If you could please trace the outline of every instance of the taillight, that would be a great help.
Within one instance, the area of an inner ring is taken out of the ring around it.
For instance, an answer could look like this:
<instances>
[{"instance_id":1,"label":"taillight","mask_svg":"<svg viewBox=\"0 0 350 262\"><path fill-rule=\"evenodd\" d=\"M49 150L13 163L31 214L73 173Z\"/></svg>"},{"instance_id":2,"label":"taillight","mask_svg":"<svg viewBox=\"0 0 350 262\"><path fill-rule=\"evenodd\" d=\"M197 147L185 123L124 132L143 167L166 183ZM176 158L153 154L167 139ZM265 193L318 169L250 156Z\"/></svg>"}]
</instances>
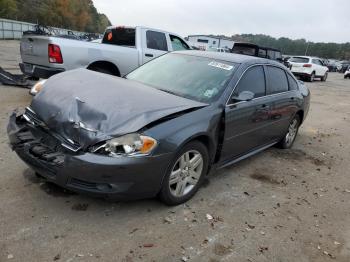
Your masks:
<instances>
[{"instance_id":1,"label":"taillight","mask_svg":"<svg viewBox=\"0 0 350 262\"><path fill-rule=\"evenodd\" d=\"M62 64L63 62L63 60L60 48L58 45L53 44L49 44L48 47L48 52L49 62L52 63L57 63Z\"/></svg>"},{"instance_id":2,"label":"taillight","mask_svg":"<svg viewBox=\"0 0 350 262\"><path fill-rule=\"evenodd\" d=\"M310 64L304 64L303 67L306 67L309 68L313 66Z\"/></svg>"}]
</instances>

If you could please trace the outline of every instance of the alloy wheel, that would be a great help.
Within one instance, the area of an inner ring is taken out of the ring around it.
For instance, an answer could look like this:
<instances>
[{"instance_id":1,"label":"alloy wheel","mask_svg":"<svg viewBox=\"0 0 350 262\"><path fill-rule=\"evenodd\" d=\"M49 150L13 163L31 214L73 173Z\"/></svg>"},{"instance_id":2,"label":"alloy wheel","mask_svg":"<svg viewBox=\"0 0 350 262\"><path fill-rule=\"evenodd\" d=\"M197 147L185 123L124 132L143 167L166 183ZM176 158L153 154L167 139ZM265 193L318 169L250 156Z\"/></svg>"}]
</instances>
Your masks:
<instances>
[{"instance_id":1,"label":"alloy wheel","mask_svg":"<svg viewBox=\"0 0 350 262\"><path fill-rule=\"evenodd\" d=\"M289 127L288 132L286 135L285 140L287 145L289 145L293 143L295 139L298 129L298 120L296 119L292 119L294 120L290 123Z\"/></svg>"},{"instance_id":2,"label":"alloy wheel","mask_svg":"<svg viewBox=\"0 0 350 262\"><path fill-rule=\"evenodd\" d=\"M313 73L312 72L310 79L311 82L313 82L315 78L315 74Z\"/></svg>"},{"instance_id":3,"label":"alloy wheel","mask_svg":"<svg viewBox=\"0 0 350 262\"><path fill-rule=\"evenodd\" d=\"M184 196L190 192L194 188L198 182L201 176L203 168L203 157L198 151L194 150L190 150L181 155L175 163L172 169L169 179L169 186L171 194L176 197L180 197Z\"/></svg>"}]
</instances>

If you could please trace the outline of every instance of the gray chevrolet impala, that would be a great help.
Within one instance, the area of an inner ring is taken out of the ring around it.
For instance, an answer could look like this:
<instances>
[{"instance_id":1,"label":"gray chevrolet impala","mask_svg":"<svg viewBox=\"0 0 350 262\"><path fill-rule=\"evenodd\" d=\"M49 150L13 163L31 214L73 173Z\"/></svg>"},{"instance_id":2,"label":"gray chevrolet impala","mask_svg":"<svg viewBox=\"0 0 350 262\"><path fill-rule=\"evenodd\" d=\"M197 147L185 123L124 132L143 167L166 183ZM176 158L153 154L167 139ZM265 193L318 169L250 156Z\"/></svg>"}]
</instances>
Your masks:
<instances>
[{"instance_id":1,"label":"gray chevrolet impala","mask_svg":"<svg viewBox=\"0 0 350 262\"><path fill-rule=\"evenodd\" d=\"M213 52L183 51L164 55L140 67L123 78L115 77L82 69L70 71L53 76L44 85L42 90L22 114L15 113L11 116L8 128L9 142L20 158L40 176L69 190L115 199L127 199L146 198L158 196L165 204L174 205L185 202L195 194L204 178L210 171L224 167L257 153L273 145L286 149L292 146L299 128L308 113L310 98L309 90L291 74L289 70L279 63L269 60L236 54Z\"/></svg>"}]
</instances>

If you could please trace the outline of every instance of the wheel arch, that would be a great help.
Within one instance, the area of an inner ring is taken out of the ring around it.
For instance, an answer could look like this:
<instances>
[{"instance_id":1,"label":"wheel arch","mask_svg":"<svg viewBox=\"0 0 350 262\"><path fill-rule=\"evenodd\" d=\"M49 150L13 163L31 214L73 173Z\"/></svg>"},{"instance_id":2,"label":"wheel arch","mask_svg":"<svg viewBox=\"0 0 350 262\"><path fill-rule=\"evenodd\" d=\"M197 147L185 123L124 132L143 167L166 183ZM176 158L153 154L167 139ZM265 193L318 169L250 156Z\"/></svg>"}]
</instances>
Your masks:
<instances>
[{"instance_id":1,"label":"wheel arch","mask_svg":"<svg viewBox=\"0 0 350 262\"><path fill-rule=\"evenodd\" d=\"M119 68L113 63L109 61L101 60L97 61L95 61L91 63L87 66L87 69L92 70L94 70L94 68L101 68L109 70L113 75L118 76L120 77L121 75Z\"/></svg>"},{"instance_id":2,"label":"wheel arch","mask_svg":"<svg viewBox=\"0 0 350 262\"><path fill-rule=\"evenodd\" d=\"M296 112L296 115L298 115L300 119L300 123L302 123L304 119L304 111L300 109L300 110Z\"/></svg>"},{"instance_id":3,"label":"wheel arch","mask_svg":"<svg viewBox=\"0 0 350 262\"><path fill-rule=\"evenodd\" d=\"M183 142L179 148L179 150L187 144L193 141L198 141L200 142L207 148L209 157L209 166L211 166L213 162L215 156L216 150L216 144L213 140L209 134L203 133L199 133L201 134L197 134L187 139Z\"/></svg>"}]
</instances>

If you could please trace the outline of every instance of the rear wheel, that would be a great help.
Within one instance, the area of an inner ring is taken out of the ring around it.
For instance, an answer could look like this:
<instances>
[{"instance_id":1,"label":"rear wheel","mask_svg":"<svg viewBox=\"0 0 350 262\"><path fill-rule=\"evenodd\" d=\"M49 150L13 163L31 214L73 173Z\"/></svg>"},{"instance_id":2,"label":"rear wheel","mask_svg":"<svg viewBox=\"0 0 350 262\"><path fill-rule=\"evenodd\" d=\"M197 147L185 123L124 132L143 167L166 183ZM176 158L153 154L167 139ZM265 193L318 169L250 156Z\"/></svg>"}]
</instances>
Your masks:
<instances>
[{"instance_id":1,"label":"rear wheel","mask_svg":"<svg viewBox=\"0 0 350 262\"><path fill-rule=\"evenodd\" d=\"M300 119L299 115L295 115L295 116L291 121L289 125L288 130L283 139L278 143L278 147L282 148L283 149L287 149L291 148L294 142L298 132L301 120Z\"/></svg>"},{"instance_id":2,"label":"rear wheel","mask_svg":"<svg viewBox=\"0 0 350 262\"><path fill-rule=\"evenodd\" d=\"M201 142L193 141L184 146L176 155L163 181L163 184L159 196L162 202L168 205L177 205L185 202L191 198L198 190L208 169L208 160L209 158L207 149Z\"/></svg>"},{"instance_id":3,"label":"rear wheel","mask_svg":"<svg viewBox=\"0 0 350 262\"><path fill-rule=\"evenodd\" d=\"M308 77L308 81L311 82L313 82L315 78L315 72L311 72L313 73Z\"/></svg>"},{"instance_id":4,"label":"rear wheel","mask_svg":"<svg viewBox=\"0 0 350 262\"><path fill-rule=\"evenodd\" d=\"M328 77L328 73L326 72L322 78L321 76L321 81L326 81L327 77Z\"/></svg>"}]
</instances>

